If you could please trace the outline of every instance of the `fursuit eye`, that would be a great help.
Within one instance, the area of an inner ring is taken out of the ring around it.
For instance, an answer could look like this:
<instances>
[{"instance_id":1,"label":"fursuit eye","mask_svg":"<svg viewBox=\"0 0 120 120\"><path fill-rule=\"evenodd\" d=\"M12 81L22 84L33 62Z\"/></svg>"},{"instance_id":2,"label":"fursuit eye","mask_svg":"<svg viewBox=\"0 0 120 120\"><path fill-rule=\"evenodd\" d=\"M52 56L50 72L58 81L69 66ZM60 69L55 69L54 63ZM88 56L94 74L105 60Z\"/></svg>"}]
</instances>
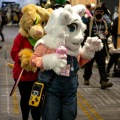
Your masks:
<instances>
[{"instance_id":1,"label":"fursuit eye","mask_svg":"<svg viewBox=\"0 0 120 120\"><path fill-rule=\"evenodd\" d=\"M75 23L71 23L73 24L67 25L68 27L70 32L73 32L78 29L78 25Z\"/></svg>"}]
</instances>

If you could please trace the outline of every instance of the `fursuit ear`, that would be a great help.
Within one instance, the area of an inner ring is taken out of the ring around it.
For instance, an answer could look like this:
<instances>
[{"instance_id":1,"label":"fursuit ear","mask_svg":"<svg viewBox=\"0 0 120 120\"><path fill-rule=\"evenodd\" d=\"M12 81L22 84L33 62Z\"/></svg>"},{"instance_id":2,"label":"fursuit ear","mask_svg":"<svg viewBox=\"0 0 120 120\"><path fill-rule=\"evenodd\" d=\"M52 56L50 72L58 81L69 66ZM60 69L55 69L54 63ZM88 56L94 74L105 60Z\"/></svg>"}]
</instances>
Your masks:
<instances>
[{"instance_id":1,"label":"fursuit ear","mask_svg":"<svg viewBox=\"0 0 120 120\"><path fill-rule=\"evenodd\" d=\"M66 4L68 5L65 5L64 9L67 10L72 13L73 12L72 7L70 4Z\"/></svg>"},{"instance_id":2,"label":"fursuit ear","mask_svg":"<svg viewBox=\"0 0 120 120\"><path fill-rule=\"evenodd\" d=\"M70 19L70 17L71 13L69 11L65 10L63 10L65 11L60 14L61 18L60 16L60 22L62 25L66 25Z\"/></svg>"},{"instance_id":3,"label":"fursuit ear","mask_svg":"<svg viewBox=\"0 0 120 120\"><path fill-rule=\"evenodd\" d=\"M50 15L50 13L47 9L43 8L40 6L36 6L36 10L39 15L43 17L43 19L46 19L44 20L49 19Z\"/></svg>"},{"instance_id":4,"label":"fursuit ear","mask_svg":"<svg viewBox=\"0 0 120 120\"><path fill-rule=\"evenodd\" d=\"M72 7L74 11L80 15L82 17L84 14L86 10L86 9L85 5L79 4L80 5L76 5Z\"/></svg>"}]
</instances>

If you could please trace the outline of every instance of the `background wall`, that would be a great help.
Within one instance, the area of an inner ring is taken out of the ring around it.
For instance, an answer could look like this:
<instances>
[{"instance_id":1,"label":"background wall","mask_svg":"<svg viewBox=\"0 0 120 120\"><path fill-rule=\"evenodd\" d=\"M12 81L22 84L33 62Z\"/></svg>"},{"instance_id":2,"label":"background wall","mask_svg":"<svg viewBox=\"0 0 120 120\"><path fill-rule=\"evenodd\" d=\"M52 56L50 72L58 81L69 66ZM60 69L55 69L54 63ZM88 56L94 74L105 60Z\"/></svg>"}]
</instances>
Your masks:
<instances>
[{"instance_id":1,"label":"background wall","mask_svg":"<svg viewBox=\"0 0 120 120\"><path fill-rule=\"evenodd\" d=\"M95 3L96 5L97 1L101 2L105 2L106 4L106 5L111 12L113 14L115 6L118 6L119 4L119 0L70 0L72 5L81 4L91 3ZM0 0L0 8L3 1L4 2L15 2L20 4L20 7L22 7L28 4L33 3L33 4L40 3L41 0ZM41 1L46 1L44 0L43 0Z\"/></svg>"},{"instance_id":2,"label":"background wall","mask_svg":"<svg viewBox=\"0 0 120 120\"><path fill-rule=\"evenodd\" d=\"M100 0L100 2L104 2L106 5L106 6L110 11L112 15L114 12L115 7L119 7L119 0Z\"/></svg>"},{"instance_id":3,"label":"background wall","mask_svg":"<svg viewBox=\"0 0 120 120\"><path fill-rule=\"evenodd\" d=\"M81 4L91 3L95 3L96 5L96 0L70 0L72 5Z\"/></svg>"},{"instance_id":4,"label":"background wall","mask_svg":"<svg viewBox=\"0 0 120 120\"><path fill-rule=\"evenodd\" d=\"M98 4L96 3L104 2L105 3L107 8L110 10L111 14L112 15L113 15L115 7L119 7L119 0L70 0L72 5L80 4L93 3Z\"/></svg>"},{"instance_id":5,"label":"background wall","mask_svg":"<svg viewBox=\"0 0 120 120\"><path fill-rule=\"evenodd\" d=\"M0 0L0 8L2 4L2 2L13 2L21 4L20 5L20 7L22 7L28 4L33 3L33 4L40 3L40 0Z\"/></svg>"}]
</instances>

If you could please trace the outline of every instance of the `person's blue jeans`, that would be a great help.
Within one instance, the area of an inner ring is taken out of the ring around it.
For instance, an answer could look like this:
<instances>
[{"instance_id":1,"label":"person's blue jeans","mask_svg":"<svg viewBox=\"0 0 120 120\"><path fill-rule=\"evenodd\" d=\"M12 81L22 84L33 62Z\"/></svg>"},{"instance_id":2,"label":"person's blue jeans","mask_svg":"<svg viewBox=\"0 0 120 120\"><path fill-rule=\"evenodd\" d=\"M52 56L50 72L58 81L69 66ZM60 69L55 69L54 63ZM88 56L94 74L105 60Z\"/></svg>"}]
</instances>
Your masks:
<instances>
[{"instance_id":1,"label":"person's blue jeans","mask_svg":"<svg viewBox=\"0 0 120 120\"><path fill-rule=\"evenodd\" d=\"M67 78L65 77L56 76L54 79L55 80L50 81L50 82L47 88L47 92L46 99L44 105L43 116L43 120L59 120L57 119L62 120L75 120L77 113L77 96L76 98L78 83L78 78L76 74L74 77Z\"/></svg>"}]
</instances>

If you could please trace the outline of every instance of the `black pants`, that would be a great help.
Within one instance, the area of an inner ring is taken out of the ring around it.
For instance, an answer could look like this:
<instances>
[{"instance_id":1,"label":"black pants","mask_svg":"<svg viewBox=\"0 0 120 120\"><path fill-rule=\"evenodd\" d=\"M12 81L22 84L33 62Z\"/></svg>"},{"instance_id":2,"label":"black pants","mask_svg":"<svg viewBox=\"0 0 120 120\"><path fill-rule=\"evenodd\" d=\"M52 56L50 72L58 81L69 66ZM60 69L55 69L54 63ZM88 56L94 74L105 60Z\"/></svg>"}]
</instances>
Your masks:
<instances>
[{"instance_id":1,"label":"black pants","mask_svg":"<svg viewBox=\"0 0 120 120\"><path fill-rule=\"evenodd\" d=\"M109 74L111 67L112 69L113 64L114 66L114 72L116 70L116 66L117 62L118 54L110 54L110 59L107 66L107 71Z\"/></svg>"},{"instance_id":2,"label":"black pants","mask_svg":"<svg viewBox=\"0 0 120 120\"><path fill-rule=\"evenodd\" d=\"M41 113L40 107L35 107L29 106L28 102L29 104L29 101L31 92L32 88L32 87L34 83L33 81L31 82L22 82L20 81L18 85L19 90L21 97L20 101L20 105L22 113L22 116L23 120L28 120L30 109L31 111L31 113L33 120L40 120L40 113L41 115L40 111Z\"/></svg>"},{"instance_id":3,"label":"black pants","mask_svg":"<svg viewBox=\"0 0 120 120\"><path fill-rule=\"evenodd\" d=\"M92 67L95 60L96 60L96 61L98 68L100 76L100 81L108 81L107 78L106 69L105 62L106 54L105 49L103 49L100 51L95 53L95 55L93 59L85 65L84 71L84 75L83 76L85 80L89 80L92 74Z\"/></svg>"},{"instance_id":4,"label":"black pants","mask_svg":"<svg viewBox=\"0 0 120 120\"><path fill-rule=\"evenodd\" d=\"M0 32L1 37L4 42L4 37L2 32Z\"/></svg>"},{"instance_id":5,"label":"black pants","mask_svg":"<svg viewBox=\"0 0 120 120\"><path fill-rule=\"evenodd\" d=\"M0 22L0 35L3 41L4 41L4 36L2 32L3 30L3 26Z\"/></svg>"}]
</instances>

